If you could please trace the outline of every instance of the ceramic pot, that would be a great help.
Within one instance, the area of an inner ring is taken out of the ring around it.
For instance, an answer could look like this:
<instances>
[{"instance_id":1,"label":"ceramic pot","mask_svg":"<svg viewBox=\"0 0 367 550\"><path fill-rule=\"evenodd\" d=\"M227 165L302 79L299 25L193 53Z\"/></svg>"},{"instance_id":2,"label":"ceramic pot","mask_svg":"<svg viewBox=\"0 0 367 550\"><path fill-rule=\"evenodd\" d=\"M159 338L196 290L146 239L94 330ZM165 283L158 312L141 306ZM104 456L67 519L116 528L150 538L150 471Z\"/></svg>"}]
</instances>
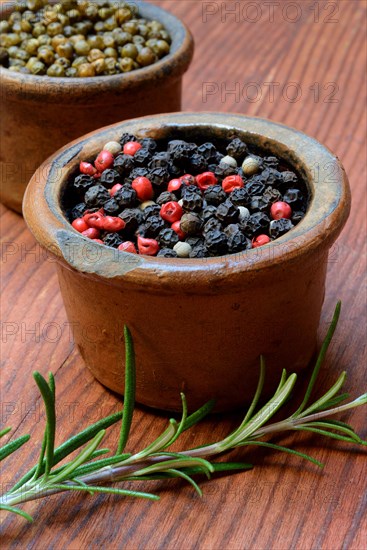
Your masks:
<instances>
[{"instance_id":1,"label":"ceramic pot","mask_svg":"<svg viewBox=\"0 0 367 550\"><path fill-rule=\"evenodd\" d=\"M84 78L54 78L17 73L0 67L1 120L0 131L1 150L0 159L0 201L20 213L24 190L30 178L38 166L57 149L81 135L106 125L129 118L162 112L177 111L181 109L181 96L182 78L190 63L193 55L193 40L191 34L182 22L161 8L134 0L142 16L162 22L172 37L171 53L153 65L125 74ZM16 2L12 1L0 7L2 19L8 16Z\"/></svg>"},{"instance_id":2,"label":"ceramic pot","mask_svg":"<svg viewBox=\"0 0 367 550\"><path fill-rule=\"evenodd\" d=\"M129 325L135 342L137 365L137 402L162 409L175 410L180 408L179 392L184 390L191 410L214 396L219 411L238 408L251 399L258 380L260 353L266 357L267 369L265 394L275 389L283 368L297 372L306 367L315 351L317 330L324 296L328 252L346 221L350 208L350 193L346 175L338 159L317 141L291 128L265 120L237 115L209 113L177 113L143 118L111 126L77 140L51 157L33 176L25 196L24 213L27 224L38 241L56 260L61 290L69 320L73 328L75 341L87 366L98 380L116 392L123 392L124 363L123 324ZM241 253L216 258L184 259L155 258L130 254L88 241L73 229L65 218L60 203L66 181L82 159L93 158L106 142L119 136L123 132L130 132L136 136L210 141L239 136L251 146L277 156L291 164L308 186L312 198L305 218L288 233L268 245Z\"/></svg>"}]
</instances>

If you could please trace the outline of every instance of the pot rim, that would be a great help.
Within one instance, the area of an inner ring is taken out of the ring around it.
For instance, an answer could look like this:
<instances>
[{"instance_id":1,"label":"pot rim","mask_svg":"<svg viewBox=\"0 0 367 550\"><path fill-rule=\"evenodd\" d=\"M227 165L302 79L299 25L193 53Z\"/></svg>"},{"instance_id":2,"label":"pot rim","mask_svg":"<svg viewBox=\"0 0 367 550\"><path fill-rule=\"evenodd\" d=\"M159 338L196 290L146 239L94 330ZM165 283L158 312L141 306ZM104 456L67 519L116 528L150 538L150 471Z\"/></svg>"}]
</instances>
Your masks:
<instances>
[{"instance_id":1,"label":"pot rim","mask_svg":"<svg viewBox=\"0 0 367 550\"><path fill-rule=\"evenodd\" d=\"M181 286L184 292L189 292L192 284L206 292L215 292L218 286L243 283L243 275L255 279L271 270L275 277L301 257L305 261L312 257L316 263L336 239L343 227L349 214L351 201L348 180L343 167L337 157L316 140L293 128L265 119L235 114L208 112L192 113L182 112L137 118L108 126L84 136L61 149L48 159L34 174L27 188L23 203L24 217L31 231L42 246L65 266L93 277L101 277L112 283L122 280L159 289ZM312 198L305 216L293 229L281 237L264 246L239 253L219 257L198 259L176 259L135 255L92 242L73 229L63 214L60 204L60 197L64 183L77 163L96 154L104 144L123 132L159 138L175 130L180 132L211 131L227 135L240 134L250 143L284 158L302 175L311 190Z\"/></svg>"},{"instance_id":2,"label":"pot rim","mask_svg":"<svg viewBox=\"0 0 367 550\"><path fill-rule=\"evenodd\" d=\"M100 101L105 101L105 92L118 90L122 92L149 84L154 80L180 76L186 71L192 60L194 48L194 41L191 33L185 24L175 16L162 8L145 2L141 0L133 0L141 15L149 19L156 19L163 23L172 38L170 53L151 65L123 74L88 77L54 77L30 75L15 72L0 66L0 86L5 92L7 98L13 100L22 100L25 96L29 99L55 102L63 100L80 99L84 103L89 96L94 97L99 96ZM0 16L12 12L11 6L15 5L17 0L10 0L0 6ZM52 4L58 0L52 0Z\"/></svg>"}]
</instances>

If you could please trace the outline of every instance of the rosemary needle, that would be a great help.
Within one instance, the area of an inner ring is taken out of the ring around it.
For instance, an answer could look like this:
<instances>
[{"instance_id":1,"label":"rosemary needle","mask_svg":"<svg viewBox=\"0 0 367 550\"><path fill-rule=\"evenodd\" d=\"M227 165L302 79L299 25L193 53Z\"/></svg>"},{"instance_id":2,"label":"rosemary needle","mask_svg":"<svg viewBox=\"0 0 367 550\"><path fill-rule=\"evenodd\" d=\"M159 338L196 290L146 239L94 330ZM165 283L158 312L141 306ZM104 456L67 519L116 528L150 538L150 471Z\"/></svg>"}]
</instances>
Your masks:
<instances>
[{"instance_id":1,"label":"rosemary needle","mask_svg":"<svg viewBox=\"0 0 367 550\"><path fill-rule=\"evenodd\" d=\"M125 395L123 412L112 415L95 423L55 448L56 414L55 381L51 372L47 380L37 371L33 375L42 397L46 412L46 423L38 463L7 492L0 497L0 509L19 515L30 521L34 521L30 515L18 508L19 504L67 491L79 491L91 494L100 493L159 500L158 496L150 493L111 486L115 482L142 480L181 478L190 483L200 496L202 491L192 477L201 473L208 477L217 472L232 472L249 469L253 466L244 462L212 462L213 457L226 453L237 447L258 445L293 454L322 467L321 463L314 458L298 451L266 441L259 441L262 437L285 431L303 431L355 444L366 445L366 441L362 440L349 424L329 419L334 415L367 403L367 393L347 403L348 394L340 392L345 382L346 372L342 373L330 389L310 405L319 372L337 325L340 312L340 303L338 303L328 333L322 346L301 404L292 415L273 424L269 422L276 412L288 401L297 379L296 373L288 375L283 371L279 385L273 397L263 407L258 407L265 378L265 362L261 357L259 383L252 402L240 425L222 440L202 446L173 453L168 450L181 434L202 420L213 409L214 401L209 402L192 414L188 415L185 396L181 394L183 412L180 422L170 419L167 429L138 453L125 453L133 420L135 401L135 358L133 340L128 327L124 328L125 346ZM115 454L105 455L111 451L100 447L105 435L105 430L121 420L121 426ZM24 446L30 439L30 435L24 435L0 447L0 460L7 458ZM60 466L59 462L79 448L77 456ZM9 433L10 427L0 430L0 438Z\"/></svg>"}]
</instances>

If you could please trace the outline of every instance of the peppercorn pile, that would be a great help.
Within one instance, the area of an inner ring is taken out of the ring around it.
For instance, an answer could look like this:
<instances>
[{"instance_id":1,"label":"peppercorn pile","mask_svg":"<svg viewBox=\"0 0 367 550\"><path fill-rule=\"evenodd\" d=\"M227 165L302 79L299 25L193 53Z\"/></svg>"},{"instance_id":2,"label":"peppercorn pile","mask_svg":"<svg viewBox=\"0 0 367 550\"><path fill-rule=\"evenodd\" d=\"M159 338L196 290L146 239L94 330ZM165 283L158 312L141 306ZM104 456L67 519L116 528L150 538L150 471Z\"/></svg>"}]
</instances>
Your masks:
<instances>
[{"instance_id":1,"label":"peppercorn pile","mask_svg":"<svg viewBox=\"0 0 367 550\"><path fill-rule=\"evenodd\" d=\"M80 163L78 174L72 177L65 191L64 204L68 219L76 230L96 242L125 251L153 256L201 258L236 253L264 245L291 230L304 216L307 206L307 190L305 185L290 168L274 156L263 156L250 152L246 144L237 137L217 147L209 141L199 145L179 139L158 142L150 138L139 139L125 132L120 140L107 143L93 161Z\"/></svg>"},{"instance_id":2,"label":"peppercorn pile","mask_svg":"<svg viewBox=\"0 0 367 550\"><path fill-rule=\"evenodd\" d=\"M126 73L152 64L170 52L171 37L160 22L141 18L135 5L126 3L107 2L99 0L61 0L55 4L51 4L45 0L24 0L16 3L15 9L7 20L0 21L0 65L11 70L27 74L42 75L53 77L88 77Z\"/></svg>"}]
</instances>

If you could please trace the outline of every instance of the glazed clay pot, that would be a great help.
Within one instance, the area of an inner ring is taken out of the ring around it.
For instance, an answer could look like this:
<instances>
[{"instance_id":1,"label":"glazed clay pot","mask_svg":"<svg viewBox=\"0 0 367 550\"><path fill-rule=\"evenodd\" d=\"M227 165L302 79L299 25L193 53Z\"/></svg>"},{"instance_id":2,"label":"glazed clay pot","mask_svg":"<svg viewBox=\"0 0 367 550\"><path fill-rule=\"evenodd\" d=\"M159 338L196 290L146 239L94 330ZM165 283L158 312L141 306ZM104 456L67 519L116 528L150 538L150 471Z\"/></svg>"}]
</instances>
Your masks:
<instances>
[{"instance_id":1,"label":"glazed clay pot","mask_svg":"<svg viewBox=\"0 0 367 550\"><path fill-rule=\"evenodd\" d=\"M193 40L191 34L182 22L164 10L144 2L134 1L143 17L161 21L172 37L171 53L153 65L125 74L84 78L55 78L22 74L0 67L0 90L1 96L0 123L0 201L16 211L21 212L22 199L27 183L38 166L57 149L81 135L106 125L129 118L162 112L178 111L181 107L181 94L182 78L191 61L193 53ZM11 13L14 2L6 2L0 9L2 19Z\"/></svg>"},{"instance_id":2,"label":"glazed clay pot","mask_svg":"<svg viewBox=\"0 0 367 550\"><path fill-rule=\"evenodd\" d=\"M51 157L33 176L25 196L24 213L27 224L39 242L56 260L61 290L69 320L74 331L75 341L86 364L97 379L116 392L123 392L124 366L123 324L129 325L135 342L137 366L137 402L162 409L175 410L180 408L179 391L185 391L190 410L215 397L218 411L238 408L251 399L258 380L260 353L265 356L267 367L265 394L276 388L283 368L297 372L308 365L316 347L316 335L324 296L328 251L344 225L350 210L350 194L346 175L338 159L317 141L291 128L265 120L236 115L208 113L178 113L143 118L108 127L74 142ZM141 137L174 138L203 141L226 139L237 134L251 146L276 155L291 164L308 186L312 197L306 216L298 225L285 235L268 245L241 253L216 258L194 259L155 258L125 253L87 240L69 226L60 206L60 200L68 177L83 159L93 158L107 141L115 139L125 131Z\"/></svg>"}]
</instances>

